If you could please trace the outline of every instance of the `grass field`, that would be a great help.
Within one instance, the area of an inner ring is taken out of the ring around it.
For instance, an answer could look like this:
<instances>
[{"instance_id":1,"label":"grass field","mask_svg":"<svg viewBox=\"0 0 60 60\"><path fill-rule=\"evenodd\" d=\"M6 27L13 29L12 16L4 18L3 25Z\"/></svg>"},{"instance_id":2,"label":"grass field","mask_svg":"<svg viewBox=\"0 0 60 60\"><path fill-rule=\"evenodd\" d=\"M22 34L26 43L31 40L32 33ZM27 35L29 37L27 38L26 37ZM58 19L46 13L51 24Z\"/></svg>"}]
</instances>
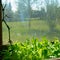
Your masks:
<instances>
[{"instance_id":1,"label":"grass field","mask_svg":"<svg viewBox=\"0 0 60 60\"><path fill-rule=\"evenodd\" d=\"M32 20L30 22L31 23L30 30L29 29L29 23L28 21L22 22L8 22L6 23L10 26L11 32L11 39L13 42L17 41L21 41L22 42L26 40L26 39L30 39L34 37L36 38L36 36L39 40L40 39L44 36L47 36L48 38L49 34L48 33L50 28L47 22L43 20L34 20L36 21ZM8 42L8 31L4 23L1 24L3 24L2 28L3 26L3 44L9 43ZM58 23L57 23L55 28L59 31L60 31L60 24ZM55 35L57 34L51 34L55 36L53 37L57 37Z\"/></svg>"}]
</instances>

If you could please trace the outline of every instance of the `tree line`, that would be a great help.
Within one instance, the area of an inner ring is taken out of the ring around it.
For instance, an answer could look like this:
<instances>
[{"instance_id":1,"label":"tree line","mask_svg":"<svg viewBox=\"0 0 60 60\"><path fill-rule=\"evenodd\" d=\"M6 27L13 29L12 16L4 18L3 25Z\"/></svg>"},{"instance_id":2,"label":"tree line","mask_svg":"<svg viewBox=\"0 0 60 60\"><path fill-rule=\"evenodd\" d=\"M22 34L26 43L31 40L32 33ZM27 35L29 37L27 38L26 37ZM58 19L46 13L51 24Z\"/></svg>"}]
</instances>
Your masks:
<instances>
[{"instance_id":1,"label":"tree line","mask_svg":"<svg viewBox=\"0 0 60 60\"><path fill-rule=\"evenodd\" d=\"M10 5L7 5L5 13L9 16L10 16L14 19L9 21L12 21L17 20L15 21L25 18L40 18L42 20L53 20L60 19L60 10L59 1L57 0L44 0L44 1L42 4L41 1L39 3L38 0L19 0L16 2L18 5L18 7L16 12L14 13L12 10L11 3L8 4ZM32 6L34 3L37 7L36 6L37 10L35 10L31 9L35 6L32 7ZM44 3L44 4L46 8L46 10L44 7L38 7L43 4ZM40 10L38 9L40 8ZM40 5L40 3L41 3L41 4ZM38 4L38 5L37 6L37 4ZM17 17L17 18L16 19L16 17Z\"/></svg>"}]
</instances>

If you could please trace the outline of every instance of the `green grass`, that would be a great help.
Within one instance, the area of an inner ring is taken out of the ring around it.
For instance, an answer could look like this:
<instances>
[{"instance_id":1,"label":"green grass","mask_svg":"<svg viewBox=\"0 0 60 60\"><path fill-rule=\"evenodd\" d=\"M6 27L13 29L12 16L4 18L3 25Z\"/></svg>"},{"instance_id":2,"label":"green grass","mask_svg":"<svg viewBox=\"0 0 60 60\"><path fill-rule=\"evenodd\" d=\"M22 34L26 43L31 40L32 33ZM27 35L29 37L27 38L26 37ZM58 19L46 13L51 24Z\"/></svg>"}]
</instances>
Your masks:
<instances>
[{"instance_id":1,"label":"green grass","mask_svg":"<svg viewBox=\"0 0 60 60\"><path fill-rule=\"evenodd\" d=\"M24 42L27 38L31 39L32 37L36 37L40 39L42 38L40 37L47 36L48 36L49 28L50 30L48 23L46 21L42 20L36 20L32 19L30 22L31 22L30 31L29 28L29 23L28 21L24 22L7 22L10 27L11 31L11 39L13 42L18 41ZM3 44L7 44L8 42L8 31L4 23L1 24L3 24L2 28L3 26ZM56 25L56 29L60 31L60 24L57 23Z\"/></svg>"}]
</instances>

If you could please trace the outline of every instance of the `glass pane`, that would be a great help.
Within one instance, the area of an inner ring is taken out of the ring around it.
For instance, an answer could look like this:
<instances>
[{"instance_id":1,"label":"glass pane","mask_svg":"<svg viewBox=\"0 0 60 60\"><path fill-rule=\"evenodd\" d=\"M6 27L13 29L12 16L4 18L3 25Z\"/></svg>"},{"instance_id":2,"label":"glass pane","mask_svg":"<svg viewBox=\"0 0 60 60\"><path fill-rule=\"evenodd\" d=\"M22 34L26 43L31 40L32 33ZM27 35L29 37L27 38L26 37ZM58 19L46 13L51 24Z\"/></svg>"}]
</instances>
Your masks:
<instances>
[{"instance_id":1,"label":"glass pane","mask_svg":"<svg viewBox=\"0 0 60 60\"><path fill-rule=\"evenodd\" d=\"M3 7L4 7L6 3L6 6L4 12L4 17L5 15L4 19L10 28L10 37L13 42L20 41L18 42L23 42L27 39L32 39L34 36L34 38L38 38L40 40L43 38L41 37L46 37L47 39L52 40L56 38L59 38L60 40L60 0L6 0L2 1L3 3ZM5 23L4 24L4 20L2 24L3 24L3 44L8 44L9 38L8 28L7 27Z\"/></svg>"}]
</instances>

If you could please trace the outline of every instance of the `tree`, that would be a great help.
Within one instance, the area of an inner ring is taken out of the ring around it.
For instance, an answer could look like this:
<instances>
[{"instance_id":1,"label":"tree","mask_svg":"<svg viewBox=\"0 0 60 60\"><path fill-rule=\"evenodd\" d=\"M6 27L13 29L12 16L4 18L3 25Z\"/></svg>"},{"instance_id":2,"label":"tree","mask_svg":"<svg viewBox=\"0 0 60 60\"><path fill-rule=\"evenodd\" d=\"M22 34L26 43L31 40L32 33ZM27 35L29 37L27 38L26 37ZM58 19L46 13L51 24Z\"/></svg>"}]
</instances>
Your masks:
<instances>
[{"instance_id":1,"label":"tree","mask_svg":"<svg viewBox=\"0 0 60 60\"><path fill-rule=\"evenodd\" d=\"M0 53L2 50L3 43L2 40L2 1L0 0ZM2 60L2 54L0 54L0 60Z\"/></svg>"},{"instance_id":2,"label":"tree","mask_svg":"<svg viewBox=\"0 0 60 60\"><path fill-rule=\"evenodd\" d=\"M4 20L8 21L13 21L14 20L13 17L13 13L11 4L10 1L8 5L7 3L5 10L5 14L7 17L8 18Z\"/></svg>"},{"instance_id":3,"label":"tree","mask_svg":"<svg viewBox=\"0 0 60 60\"><path fill-rule=\"evenodd\" d=\"M18 3L18 12L20 16L20 18L23 22L25 20L23 19L27 16L29 23L29 30L30 32L31 22L31 15L32 11L31 4L35 3L34 2L34 0L19 0Z\"/></svg>"},{"instance_id":4,"label":"tree","mask_svg":"<svg viewBox=\"0 0 60 60\"><path fill-rule=\"evenodd\" d=\"M43 20L47 19L46 18L46 14L45 9L41 7L40 15L40 19Z\"/></svg>"},{"instance_id":5,"label":"tree","mask_svg":"<svg viewBox=\"0 0 60 60\"><path fill-rule=\"evenodd\" d=\"M2 1L0 0L0 52L2 49ZM0 60L2 60L1 58ZM1 57L1 56L0 55L0 57Z\"/></svg>"},{"instance_id":6,"label":"tree","mask_svg":"<svg viewBox=\"0 0 60 60\"><path fill-rule=\"evenodd\" d=\"M55 25L56 21L55 23L56 19L56 13L58 5L58 1L56 0L45 0L47 12L45 13L47 13L46 18L50 27L50 31L52 32L56 31L55 29Z\"/></svg>"},{"instance_id":7,"label":"tree","mask_svg":"<svg viewBox=\"0 0 60 60\"><path fill-rule=\"evenodd\" d=\"M60 7L57 7L56 18L56 19L60 20Z\"/></svg>"}]
</instances>

